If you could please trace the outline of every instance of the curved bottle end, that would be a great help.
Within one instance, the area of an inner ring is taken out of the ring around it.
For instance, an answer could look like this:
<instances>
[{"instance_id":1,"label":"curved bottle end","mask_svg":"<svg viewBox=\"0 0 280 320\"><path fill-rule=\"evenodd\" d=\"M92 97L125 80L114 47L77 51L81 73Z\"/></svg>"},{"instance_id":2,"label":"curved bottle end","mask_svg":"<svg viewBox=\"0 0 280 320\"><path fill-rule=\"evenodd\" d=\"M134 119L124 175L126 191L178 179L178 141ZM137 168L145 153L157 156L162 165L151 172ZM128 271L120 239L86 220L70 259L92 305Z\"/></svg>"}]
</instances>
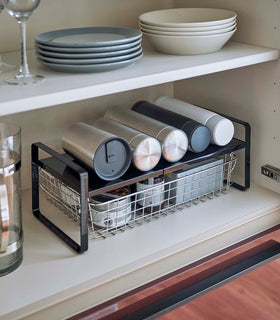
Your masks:
<instances>
[{"instance_id":1,"label":"curved bottle end","mask_svg":"<svg viewBox=\"0 0 280 320\"><path fill-rule=\"evenodd\" d=\"M133 162L136 168L141 171L148 171L154 168L158 163L161 157L161 146L159 142L159 141L154 138L142 135L137 137L133 140L133 144L135 145L133 153Z\"/></svg>"},{"instance_id":2,"label":"curved bottle end","mask_svg":"<svg viewBox=\"0 0 280 320\"><path fill-rule=\"evenodd\" d=\"M160 107L161 102L165 102L163 101L170 97L166 96L159 96L154 103L155 105L159 105Z\"/></svg>"},{"instance_id":3,"label":"curved bottle end","mask_svg":"<svg viewBox=\"0 0 280 320\"><path fill-rule=\"evenodd\" d=\"M93 167L97 175L102 179L106 181L111 181L120 178L128 169L130 165L132 158L131 150L129 145L126 140L119 137L115 137L114 139L109 139L103 142L97 149L94 155L93 162Z\"/></svg>"},{"instance_id":4,"label":"curved bottle end","mask_svg":"<svg viewBox=\"0 0 280 320\"><path fill-rule=\"evenodd\" d=\"M158 137L158 138L162 143L162 154L165 159L166 160L170 162L174 162L178 161L184 156L187 151L188 147L188 138L187 136L182 130L173 128L174 127L167 127L163 130L162 130Z\"/></svg>"},{"instance_id":5,"label":"curved bottle end","mask_svg":"<svg viewBox=\"0 0 280 320\"><path fill-rule=\"evenodd\" d=\"M204 126L201 125L201 126L195 128L189 140L189 149L193 152L197 153L202 152L209 146L211 139L211 134L208 128Z\"/></svg>"},{"instance_id":6,"label":"curved bottle end","mask_svg":"<svg viewBox=\"0 0 280 320\"><path fill-rule=\"evenodd\" d=\"M228 144L232 139L234 135L234 127L231 121L219 115L215 115L208 120L206 124L207 128L210 130L211 134L211 142L219 146L223 146Z\"/></svg>"}]
</instances>

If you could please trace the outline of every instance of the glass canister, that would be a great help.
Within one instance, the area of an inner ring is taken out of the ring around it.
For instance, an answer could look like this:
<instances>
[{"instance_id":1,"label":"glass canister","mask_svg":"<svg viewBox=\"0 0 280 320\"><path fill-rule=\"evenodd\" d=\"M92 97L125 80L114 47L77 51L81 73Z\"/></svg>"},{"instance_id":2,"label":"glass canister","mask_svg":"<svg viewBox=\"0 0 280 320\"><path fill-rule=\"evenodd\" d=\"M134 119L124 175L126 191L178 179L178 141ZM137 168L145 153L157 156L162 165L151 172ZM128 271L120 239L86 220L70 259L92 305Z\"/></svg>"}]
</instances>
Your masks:
<instances>
[{"instance_id":1,"label":"glass canister","mask_svg":"<svg viewBox=\"0 0 280 320\"><path fill-rule=\"evenodd\" d=\"M132 216L130 192L129 188L123 187L112 191L92 197L89 202L90 210L90 216L94 225L100 228L104 228L108 230L114 228L123 226L131 220Z\"/></svg>"},{"instance_id":2,"label":"glass canister","mask_svg":"<svg viewBox=\"0 0 280 320\"><path fill-rule=\"evenodd\" d=\"M160 177L149 178L136 184L136 191L138 192L136 196L137 207L141 209L136 212L139 214L145 213L146 214L157 213L163 208L164 204L165 197L164 192L164 176L158 176Z\"/></svg>"},{"instance_id":3,"label":"glass canister","mask_svg":"<svg viewBox=\"0 0 280 320\"><path fill-rule=\"evenodd\" d=\"M13 271L21 264L23 257L23 250L22 246L23 242L22 221L21 210L21 180L20 176L21 158L21 128L15 125L4 123L0 123L0 277Z\"/></svg>"}]
</instances>

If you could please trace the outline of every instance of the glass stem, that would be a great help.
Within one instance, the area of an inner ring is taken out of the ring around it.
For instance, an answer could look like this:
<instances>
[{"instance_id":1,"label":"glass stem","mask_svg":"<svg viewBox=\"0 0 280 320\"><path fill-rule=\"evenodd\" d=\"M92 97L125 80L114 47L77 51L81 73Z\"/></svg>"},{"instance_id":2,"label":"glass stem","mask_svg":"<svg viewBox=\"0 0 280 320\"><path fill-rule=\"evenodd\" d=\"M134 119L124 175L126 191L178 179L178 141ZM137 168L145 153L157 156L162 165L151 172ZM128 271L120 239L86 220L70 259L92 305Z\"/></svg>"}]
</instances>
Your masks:
<instances>
[{"instance_id":1,"label":"glass stem","mask_svg":"<svg viewBox=\"0 0 280 320\"><path fill-rule=\"evenodd\" d=\"M25 76L23 77L30 75L30 74L27 62L26 45L26 20L19 20L18 22L20 27L21 35L21 63L18 76Z\"/></svg>"}]
</instances>

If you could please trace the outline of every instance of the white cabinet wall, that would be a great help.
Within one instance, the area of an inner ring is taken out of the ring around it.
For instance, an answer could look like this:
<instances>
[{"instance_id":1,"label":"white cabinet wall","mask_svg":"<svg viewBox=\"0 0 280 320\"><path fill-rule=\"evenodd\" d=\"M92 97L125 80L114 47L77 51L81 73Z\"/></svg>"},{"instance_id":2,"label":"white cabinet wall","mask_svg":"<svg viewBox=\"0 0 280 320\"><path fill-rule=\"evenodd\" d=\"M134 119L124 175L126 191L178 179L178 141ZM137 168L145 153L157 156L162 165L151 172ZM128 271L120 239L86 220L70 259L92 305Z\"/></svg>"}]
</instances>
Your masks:
<instances>
[{"instance_id":1,"label":"white cabinet wall","mask_svg":"<svg viewBox=\"0 0 280 320\"><path fill-rule=\"evenodd\" d=\"M278 124L280 116L280 64L275 50L232 44L232 51L221 51L209 62L207 56L199 58L163 56L147 50L145 55L147 59L127 70L112 72L112 78L116 76L116 82L110 82L111 76L108 72L108 87L102 75L94 74L82 76L58 74L47 72L45 83L24 88L0 86L0 120L19 124L22 128L23 148L23 164L22 177L24 189L30 189L30 146L32 142L41 141L60 151L60 138L67 126L74 121L87 121L103 114L107 107L117 104L128 106L140 99L154 100L159 95L171 95L247 121L252 125L252 179L255 185L246 193L234 190L225 196L205 203L180 214L163 219L104 241L90 242L89 251L79 257L31 215L30 192L25 192L23 210L25 226L24 263L18 270L7 277L0 279L1 312L0 317L4 319L18 319L25 316L29 319L61 319L81 311L140 285L267 228L280 223L280 185L260 174L261 165L268 163L280 168L280 133ZM143 12L170 7L215 7L232 9L238 13L238 30L233 40L253 45L280 49L280 0L103 0L41 0L40 5L28 24L28 47L32 49L34 36L41 32L62 28L93 26L116 26L137 27L137 17ZM19 29L14 19L5 12L0 15L0 39L0 52L19 50ZM166 66L151 66L157 75L149 74L149 65L156 61L157 56ZM71 93L71 85L78 86L88 81L90 85ZM3 56L8 63L15 61L12 53ZM61 90L53 88L56 82L61 82ZM39 72L45 69L32 62ZM35 58L30 52L31 62Z\"/></svg>"},{"instance_id":2,"label":"white cabinet wall","mask_svg":"<svg viewBox=\"0 0 280 320\"><path fill-rule=\"evenodd\" d=\"M261 165L270 164L276 167L280 167L280 132L279 128L280 110L280 64L278 60L264 64L232 70L178 82L174 86L174 95L181 99L206 106L215 110L249 122L252 128L252 151L251 166L252 182L280 193L280 184L261 175ZM238 13L238 30L234 37L236 41L280 49L280 0L236 0L232 1L214 0L175 0L173 4L177 7L189 6L226 8Z\"/></svg>"}]
</instances>

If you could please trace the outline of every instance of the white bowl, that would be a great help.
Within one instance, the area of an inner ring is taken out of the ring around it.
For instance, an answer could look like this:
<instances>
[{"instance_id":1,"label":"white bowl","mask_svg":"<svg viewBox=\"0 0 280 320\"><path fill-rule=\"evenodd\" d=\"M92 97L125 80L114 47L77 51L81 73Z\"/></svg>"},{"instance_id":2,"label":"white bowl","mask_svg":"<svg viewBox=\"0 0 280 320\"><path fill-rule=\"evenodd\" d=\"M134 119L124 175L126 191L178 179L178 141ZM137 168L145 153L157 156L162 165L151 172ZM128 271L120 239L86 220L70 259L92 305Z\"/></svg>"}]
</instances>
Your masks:
<instances>
[{"instance_id":1,"label":"white bowl","mask_svg":"<svg viewBox=\"0 0 280 320\"><path fill-rule=\"evenodd\" d=\"M141 27L141 31L147 33L160 35L175 36L202 36L219 34L226 33L236 28L236 23L231 26L231 27L219 29L218 30L206 31L196 32L198 31L192 32L176 32L158 31L146 28Z\"/></svg>"},{"instance_id":2,"label":"white bowl","mask_svg":"<svg viewBox=\"0 0 280 320\"><path fill-rule=\"evenodd\" d=\"M216 35L200 36L176 36L156 35L148 33L143 33L155 50L164 53L174 55L184 55L205 54L215 52L221 49L228 40L230 39L237 29L231 31L226 33Z\"/></svg>"},{"instance_id":3,"label":"white bowl","mask_svg":"<svg viewBox=\"0 0 280 320\"><path fill-rule=\"evenodd\" d=\"M220 9L206 8L177 8L173 9L169 9L154 11L146 13L140 15L139 20L143 23L156 26L167 27L199 27L214 26L231 22L235 20L237 16L235 12L227 10Z\"/></svg>"},{"instance_id":4,"label":"white bowl","mask_svg":"<svg viewBox=\"0 0 280 320\"><path fill-rule=\"evenodd\" d=\"M141 27L159 31L165 31L172 32L187 31L185 32L200 31L198 32L205 31L218 30L222 28L226 28L232 26L236 24L236 19L234 19L234 20L228 23L212 26L194 27L185 27L181 28L177 27L166 27L156 26L148 24L142 23L139 19L139 24Z\"/></svg>"}]
</instances>

